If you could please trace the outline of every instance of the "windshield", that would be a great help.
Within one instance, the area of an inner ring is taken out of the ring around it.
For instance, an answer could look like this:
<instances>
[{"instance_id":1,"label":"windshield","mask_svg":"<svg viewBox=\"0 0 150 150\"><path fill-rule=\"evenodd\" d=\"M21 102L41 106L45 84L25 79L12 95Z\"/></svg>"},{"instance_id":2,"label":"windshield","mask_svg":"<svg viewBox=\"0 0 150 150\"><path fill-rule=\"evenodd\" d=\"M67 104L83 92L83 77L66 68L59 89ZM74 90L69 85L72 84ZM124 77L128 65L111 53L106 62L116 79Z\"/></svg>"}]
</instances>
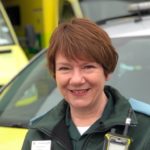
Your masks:
<instances>
[{"instance_id":1,"label":"windshield","mask_svg":"<svg viewBox=\"0 0 150 150\"><path fill-rule=\"evenodd\" d=\"M55 106L59 101L63 99L63 98L57 89L55 82L48 72L45 56L45 51L42 51L42 53L19 74L5 90L1 93L0 98L0 125L15 126L27 126L35 120L44 114ZM150 41L150 37L133 37L135 38L129 37L131 38L118 38L112 39L114 45L119 54L119 61L116 69L110 80L106 83L115 87L125 96L129 98L134 98L145 102L150 104L150 99L149 101L150 93L149 91L150 87Z\"/></svg>"},{"instance_id":2,"label":"windshield","mask_svg":"<svg viewBox=\"0 0 150 150\"><path fill-rule=\"evenodd\" d=\"M143 2L146 0L80 0L80 6L84 16L91 19L92 20L96 22L99 22L101 20L106 20L110 18L114 18L120 16L125 16L131 14L128 11L129 4L141 2L143 1Z\"/></svg>"},{"instance_id":3,"label":"windshield","mask_svg":"<svg viewBox=\"0 0 150 150\"><path fill-rule=\"evenodd\" d=\"M42 55L26 68L12 83L4 92L4 94L1 94L0 103L0 125L4 124L9 126L13 126L13 124L15 124L25 126L30 123L30 121L34 120L34 118L39 117L45 113L57 104L62 98L62 97L59 93L56 88L55 81L50 76L48 72L46 64L46 60L44 58L44 54L42 54Z\"/></svg>"},{"instance_id":4,"label":"windshield","mask_svg":"<svg viewBox=\"0 0 150 150\"><path fill-rule=\"evenodd\" d=\"M150 37L137 37L131 38L133 37L129 38L121 38L113 39L113 43L116 49L118 50L119 54L119 61L116 69L112 76L112 80L111 78L108 84L112 85L121 91L122 94L129 98L131 97L145 102L150 104L150 91L149 93L150 85L150 41Z\"/></svg>"},{"instance_id":5,"label":"windshield","mask_svg":"<svg viewBox=\"0 0 150 150\"><path fill-rule=\"evenodd\" d=\"M0 12L0 46L5 45L9 45L13 43L13 39L12 38L8 27L2 15L1 10Z\"/></svg>"}]
</instances>

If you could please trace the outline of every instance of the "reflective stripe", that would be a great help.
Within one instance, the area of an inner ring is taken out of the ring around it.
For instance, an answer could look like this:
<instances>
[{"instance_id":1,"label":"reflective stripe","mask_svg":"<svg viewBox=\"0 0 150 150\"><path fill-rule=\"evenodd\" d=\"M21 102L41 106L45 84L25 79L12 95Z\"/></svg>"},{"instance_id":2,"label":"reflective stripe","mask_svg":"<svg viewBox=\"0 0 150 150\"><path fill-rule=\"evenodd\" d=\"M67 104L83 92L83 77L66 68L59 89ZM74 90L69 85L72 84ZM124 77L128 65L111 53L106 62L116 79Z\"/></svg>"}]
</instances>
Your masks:
<instances>
[{"instance_id":1,"label":"reflective stripe","mask_svg":"<svg viewBox=\"0 0 150 150\"><path fill-rule=\"evenodd\" d=\"M133 98L129 98L129 101L134 111L136 111L147 115L150 116L150 104L148 104L144 102L137 100Z\"/></svg>"}]
</instances>

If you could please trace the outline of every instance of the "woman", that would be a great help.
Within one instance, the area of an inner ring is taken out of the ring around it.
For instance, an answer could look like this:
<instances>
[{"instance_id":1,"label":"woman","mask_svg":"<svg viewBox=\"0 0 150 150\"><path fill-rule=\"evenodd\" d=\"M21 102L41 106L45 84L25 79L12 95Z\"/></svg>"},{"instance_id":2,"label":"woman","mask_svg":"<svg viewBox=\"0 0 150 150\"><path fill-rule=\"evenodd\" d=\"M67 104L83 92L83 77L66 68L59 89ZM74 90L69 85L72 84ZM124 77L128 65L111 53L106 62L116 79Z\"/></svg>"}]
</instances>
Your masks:
<instances>
[{"instance_id":1,"label":"woman","mask_svg":"<svg viewBox=\"0 0 150 150\"><path fill-rule=\"evenodd\" d=\"M23 150L27 150L31 149L34 150L40 148L44 150L52 149L53 150L89 150L116 149L119 145L119 150L125 149L136 150L148 150L150 142L150 126L149 128L150 121L148 116L133 111L127 99L122 96L117 90L109 86L105 86L106 81L110 79L111 74L115 69L118 59L118 55L111 42L109 37L105 31L94 23L86 19L79 19L75 18L67 22L60 24L56 29L53 34L50 41L50 45L47 53L48 67L56 82L57 86L64 98L58 105L35 123L28 133L23 146ZM130 109L129 122L125 123L129 111ZM118 139L122 139L123 144L118 143ZM112 139L116 142L111 143L111 136L116 139ZM114 147L109 147L110 144ZM114 133L111 133L112 129Z\"/></svg>"}]
</instances>

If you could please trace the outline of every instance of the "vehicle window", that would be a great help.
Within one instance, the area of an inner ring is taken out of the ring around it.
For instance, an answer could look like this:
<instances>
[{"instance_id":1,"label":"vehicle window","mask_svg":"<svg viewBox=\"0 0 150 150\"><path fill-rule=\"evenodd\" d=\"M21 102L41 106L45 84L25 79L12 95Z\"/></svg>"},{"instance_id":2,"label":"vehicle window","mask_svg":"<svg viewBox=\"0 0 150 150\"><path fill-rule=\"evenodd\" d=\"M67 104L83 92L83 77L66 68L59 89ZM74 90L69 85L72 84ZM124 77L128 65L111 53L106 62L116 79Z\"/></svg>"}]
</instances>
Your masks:
<instances>
[{"instance_id":1,"label":"vehicle window","mask_svg":"<svg viewBox=\"0 0 150 150\"><path fill-rule=\"evenodd\" d=\"M48 68L47 70L45 55L43 54L26 69L17 78L9 87L6 92L1 99L0 103L1 117L2 120L7 120L11 121L12 120L20 121L25 121L27 122L38 115L38 116L43 114L44 113L45 113L57 104L62 98L58 91L56 90L56 86L55 82L48 72Z\"/></svg>"},{"instance_id":2,"label":"vehicle window","mask_svg":"<svg viewBox=\"0 0 150 150\"><path fill-rule=\"evenodd\" d=\"M6 45L13 44L13 40L10 33L9 29L2 15L1 10L0 12L0 47L2 45Z\"/></svg>"},{"instance_id":3,"label":"vehicle window","mask_svg":"<svg viewBox=\"0 0 150 150\"><path fill-rule=\"evenodd\" d=\"M144 38L126 38L114 39L113 42L115 46L119 53L119 61L116 69L112 76L112 79L107 83L114 86L120 90L126 97L132 97L136 99L150 103L149 97L150 97L149 89L150 87L150 61L149 63L150 57L150 38L142 37Z\"/></svg>"},{"instance_id":4,"label":"vehicle window","mask_svg":"<svg viewBox=\"0 0 150 150\"><path fill-rule=\"evenodd\" d=\"M69 19L73 17L75 17L75 15L73 9L71 5L72 4L67 1L62 1L60 2L61 4L60 9L59 13L60 11L60 22L62 22Z\"/></svg>"}]
</instances>

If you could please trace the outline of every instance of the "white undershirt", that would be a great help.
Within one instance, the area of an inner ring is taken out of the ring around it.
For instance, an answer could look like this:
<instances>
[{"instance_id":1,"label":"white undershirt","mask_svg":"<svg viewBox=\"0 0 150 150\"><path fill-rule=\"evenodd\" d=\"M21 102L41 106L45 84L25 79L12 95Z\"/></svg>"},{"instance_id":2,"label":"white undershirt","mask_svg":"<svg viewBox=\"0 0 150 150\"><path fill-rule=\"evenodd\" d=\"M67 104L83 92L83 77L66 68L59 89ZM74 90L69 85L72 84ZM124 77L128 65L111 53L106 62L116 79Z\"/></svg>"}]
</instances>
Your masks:
<instances>
[{"instance_id":1,"label":"white undershirt","mask_svg":"<svg viewBox=\"0 0 150 150\"><path fill-rule=\"evenodd\" d=\"M81 136L82 135L90 128L90 126L80 127L78 126L77 128Z\"/></svg>"}]
</instances>

